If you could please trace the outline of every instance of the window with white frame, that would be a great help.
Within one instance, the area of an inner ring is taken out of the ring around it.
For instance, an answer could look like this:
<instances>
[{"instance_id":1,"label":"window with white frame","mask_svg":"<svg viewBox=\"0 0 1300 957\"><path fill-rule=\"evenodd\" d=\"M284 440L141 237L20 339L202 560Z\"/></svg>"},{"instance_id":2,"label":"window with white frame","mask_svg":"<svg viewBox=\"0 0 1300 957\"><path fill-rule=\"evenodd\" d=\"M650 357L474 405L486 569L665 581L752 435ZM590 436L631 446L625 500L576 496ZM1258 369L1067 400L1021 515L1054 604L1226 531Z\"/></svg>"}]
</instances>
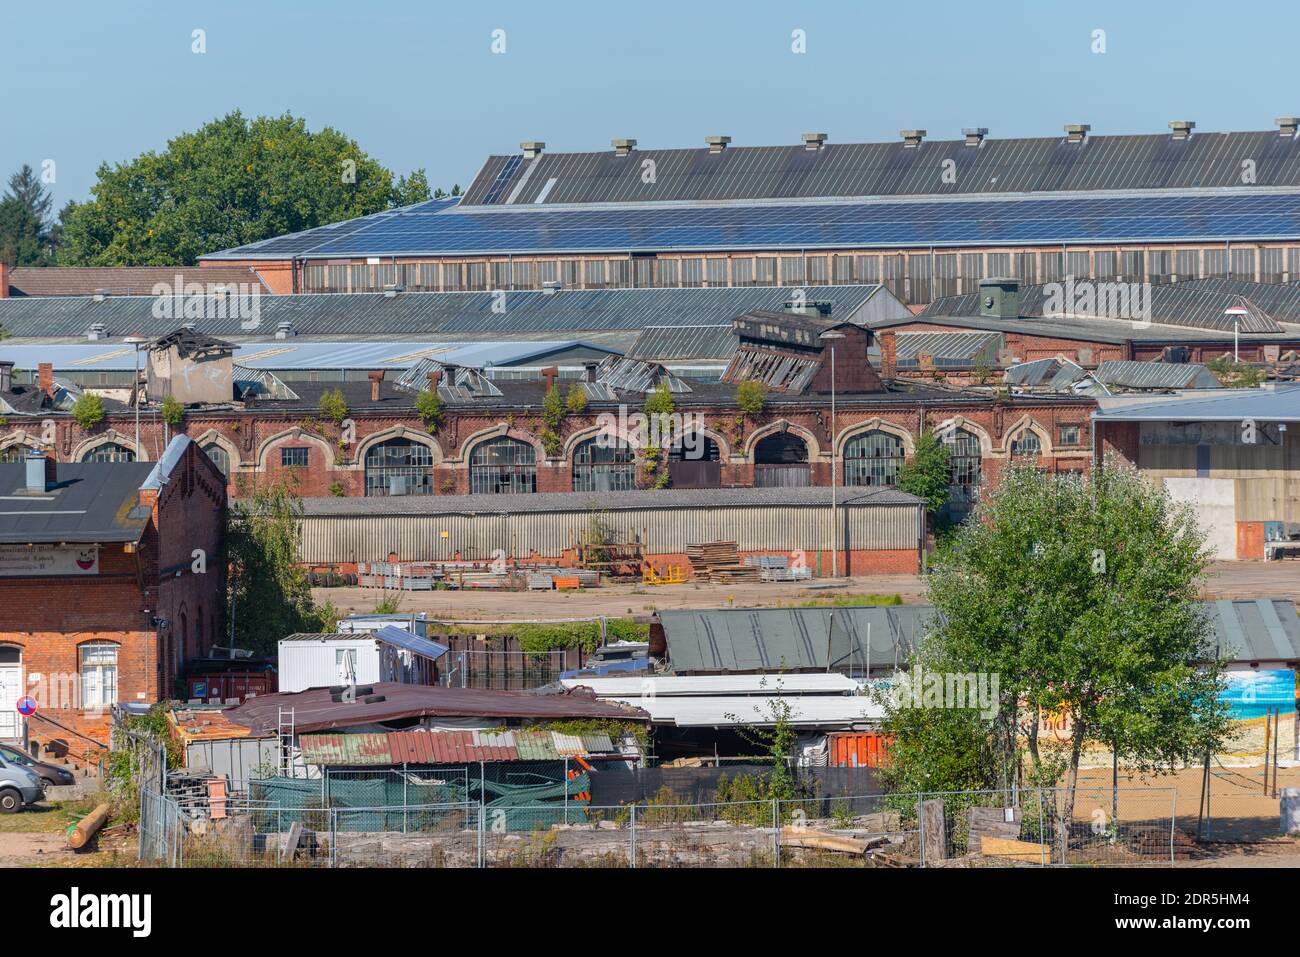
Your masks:
<instances>
[{"instance_id":1,"label":"window with white frame","mask_svg":"<svg viewBox=\"0 0 1300 957\"><path fill-rule=\"evenodd\" d=\"M82 708L106 707L117 702L118 645L111 642L89 642L79 647Z\"/></svg>"}]
</instances>

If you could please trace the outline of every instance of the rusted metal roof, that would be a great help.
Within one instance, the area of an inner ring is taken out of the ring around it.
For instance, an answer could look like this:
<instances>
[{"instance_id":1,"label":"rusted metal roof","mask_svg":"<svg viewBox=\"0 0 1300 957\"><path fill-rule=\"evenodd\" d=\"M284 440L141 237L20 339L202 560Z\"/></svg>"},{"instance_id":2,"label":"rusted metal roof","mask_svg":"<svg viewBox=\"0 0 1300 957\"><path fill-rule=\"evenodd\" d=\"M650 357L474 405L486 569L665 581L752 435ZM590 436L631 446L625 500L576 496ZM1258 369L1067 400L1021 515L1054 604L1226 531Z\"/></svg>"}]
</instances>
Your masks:
<instances>
[{"instance_id":1,"label":"rusted metal roof","mask_svg":"<svg viewBox=\"0 0 1300 957\"><path fill-rule=\"evenodd\" d=\"M612 753L618 750L607 734L570 735L544 730L503 730L412 731L340 734L304 734L299 739L303 759L306 764L332 766L386 766L400 764L463 764L481 762L559 760L569 756Z\"/></svg>"}]
</instances>

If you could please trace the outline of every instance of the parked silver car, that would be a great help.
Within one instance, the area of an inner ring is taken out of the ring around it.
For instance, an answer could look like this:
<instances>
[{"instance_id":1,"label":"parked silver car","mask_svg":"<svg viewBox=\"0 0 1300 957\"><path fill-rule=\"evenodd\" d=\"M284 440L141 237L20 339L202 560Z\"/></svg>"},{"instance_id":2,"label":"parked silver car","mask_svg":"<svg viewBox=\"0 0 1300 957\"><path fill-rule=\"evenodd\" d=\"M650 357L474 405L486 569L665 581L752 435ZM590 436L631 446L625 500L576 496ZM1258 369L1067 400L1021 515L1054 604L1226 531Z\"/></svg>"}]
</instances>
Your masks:
<instances>
[{"instance_id":1,"label":"parked silver car","mask_svg":"<svg viewBox=\"0 0 1300 957\"><path fill-rule=\"evenodd\" d=\"M24 807L35 803L43 799L45 793L43 781L35 772L13 761L0 757L0 813L13 813Z\"/></svg>"}]
</instances>

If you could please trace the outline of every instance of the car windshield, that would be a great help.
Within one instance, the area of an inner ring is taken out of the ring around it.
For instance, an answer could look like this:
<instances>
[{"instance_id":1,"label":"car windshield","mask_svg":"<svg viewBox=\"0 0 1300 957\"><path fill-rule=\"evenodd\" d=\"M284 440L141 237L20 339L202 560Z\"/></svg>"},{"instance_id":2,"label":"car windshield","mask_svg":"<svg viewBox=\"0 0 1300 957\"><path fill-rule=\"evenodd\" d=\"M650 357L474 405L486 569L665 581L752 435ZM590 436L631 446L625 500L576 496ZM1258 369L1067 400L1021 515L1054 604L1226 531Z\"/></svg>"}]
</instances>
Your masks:
<instances>
[{"instance_id":1,"label":"car windshield","mask_svg":"<svg viewBox=\"0 0 1300 957\"><path fill-rule=\"evenodd\" d=\"M0 746L0 761L7 761L21 765L32 766L34 761L22 752L6 746Z\"/></svg>"}]
</instances>

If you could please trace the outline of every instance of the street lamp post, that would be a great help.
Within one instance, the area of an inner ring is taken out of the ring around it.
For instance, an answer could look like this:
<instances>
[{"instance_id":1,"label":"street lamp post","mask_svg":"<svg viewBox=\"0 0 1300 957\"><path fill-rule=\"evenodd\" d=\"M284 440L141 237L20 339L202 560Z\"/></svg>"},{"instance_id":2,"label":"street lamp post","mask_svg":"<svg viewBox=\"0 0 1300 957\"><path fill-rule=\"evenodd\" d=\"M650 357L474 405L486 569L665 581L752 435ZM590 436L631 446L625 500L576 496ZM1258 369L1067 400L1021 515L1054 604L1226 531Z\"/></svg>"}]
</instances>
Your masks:
<instances>
[{"instance_id":1,"label":"street lamp post","mask_svg":"<svg viewBox=\"0 0 1300 957\"><path fill-rule=\"evenodd\" d=\"M124 337L124 343L132 345L135 358L135 367L132 388L132 402L134 406L135 430L134 439L135 447L134 452L142 461L144 457L141 453L140 438L140 419L138 386L139 388L139 367L140 353L139 346L148 340L138 336Z\"/></svg>"},{"instance_id":2,"label":"street lamp post","mask_svg":"<svg viewBox=\"0 0 1300 957\"><path fill-rule=\"evenodd\" d=\"M1249 316L1249 310L1237 304L1226 309L1224 314L1233 322L1234 342L1234 365L1239 364L1239 324L1243 317Z\"/></svg>"},{"instance_id":3,"label":"street lamp post","mask_svg":"<svg viewBox=\"0 0 1300 957\"><path fill-rule=\"evenodd\" d=\"M831 363L831 501L832 541L832 578L838 578L839 525L837 503L838 472L837 467L837 431L836 408L836 341L845 338L844 334L828 330L820 336L821 341L830 343Z\"/></svg>"}]
</instances>

